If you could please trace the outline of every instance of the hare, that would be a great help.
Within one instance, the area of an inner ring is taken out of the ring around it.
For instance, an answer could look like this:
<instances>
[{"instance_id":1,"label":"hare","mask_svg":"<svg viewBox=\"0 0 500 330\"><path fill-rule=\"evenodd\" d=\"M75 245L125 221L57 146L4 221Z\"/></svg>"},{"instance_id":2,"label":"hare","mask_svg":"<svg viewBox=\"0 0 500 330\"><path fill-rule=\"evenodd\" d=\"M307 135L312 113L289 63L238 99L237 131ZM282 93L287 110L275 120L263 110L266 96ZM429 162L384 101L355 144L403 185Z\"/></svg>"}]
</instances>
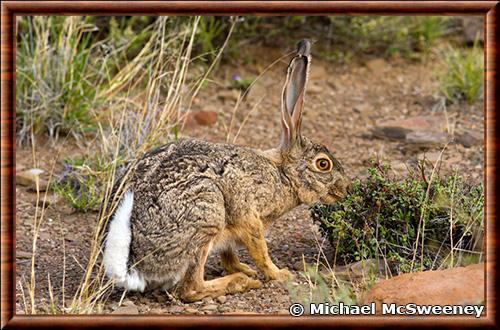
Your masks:
<instances>
[{"instance_id":1,"label":"hare","mask_svg":"<svg viewBox=\"0 0 500 330\"><path fill-rule=\"evenodd\" d=\"M302 203L311 204L316 202L333 203L345 196L348 183L341 164L324 145L315 143L300 134L305 92L310 63L310 41L299 41L297 52L289 64L283 92L281 117L282 135L279 147L264 151L234 145L211 143L194 139L182 139L163 146L144 155L138 162L129 178L121 201L108 227L103 259L106 274L118 285L130 291L143 291L147 288L159 287L176 292L181 299L188 302L228 294L243 292L263 285L255 277L256 271L240 261L235 251L236 246L244 246L258 269L263 273L265 280L287 281L292 275L287 269L279 269L270 258L264 236L266 228L276 219ZM208 281L204 280L204 266L210 252L220 252L222 264L228 275Z\"/></svg>"}]
</instances>

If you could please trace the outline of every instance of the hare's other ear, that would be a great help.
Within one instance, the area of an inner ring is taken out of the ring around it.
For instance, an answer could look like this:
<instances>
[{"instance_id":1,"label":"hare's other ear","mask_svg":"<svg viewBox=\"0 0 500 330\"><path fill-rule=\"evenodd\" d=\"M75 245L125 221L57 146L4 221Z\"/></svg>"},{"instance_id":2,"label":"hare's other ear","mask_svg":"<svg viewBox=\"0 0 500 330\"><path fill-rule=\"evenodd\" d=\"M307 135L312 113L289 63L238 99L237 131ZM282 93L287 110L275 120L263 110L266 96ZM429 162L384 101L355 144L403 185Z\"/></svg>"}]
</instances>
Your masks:
<instances>
[{"instance_id":1,"label":"hare's other ear","mask_svg":"<svg viewBox=\"0 0 500 330\"><path fill-rule=\"evenodd\" d=\"M291 61L288 67L286 80L283 88L282 101L282 132L281 149L288 150L301 142L301 135L300 130L305 91L311 58L310 53L311 43L307 40L303 40L298 43L297 53Z\"/></svg>"}]
</instances>

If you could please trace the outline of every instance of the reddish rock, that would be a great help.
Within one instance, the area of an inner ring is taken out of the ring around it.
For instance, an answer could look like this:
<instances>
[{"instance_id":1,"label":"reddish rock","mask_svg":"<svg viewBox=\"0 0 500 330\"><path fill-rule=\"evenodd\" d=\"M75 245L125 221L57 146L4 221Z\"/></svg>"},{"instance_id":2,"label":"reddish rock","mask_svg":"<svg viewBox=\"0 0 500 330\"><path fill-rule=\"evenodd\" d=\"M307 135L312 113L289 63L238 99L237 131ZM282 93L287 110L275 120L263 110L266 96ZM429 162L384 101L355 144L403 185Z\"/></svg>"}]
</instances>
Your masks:
<instances>
[{"instance_id":1,"label":"reddish rock","mask_svg":"<svg viewBox=\"0 0 500 330\"><path fill-rule=\"evenodd\" d=\"M196 122L200 125L205 126L214 125L217 121L217 113L213 111L198 111L193 113L193 117Z\"/></svg>"},{"instance_id":2,"label":"reddish rock","mask_svg":"<svg viewBox=\"0 0 500 330\"><path fill-rule=\"evenodd\" d=\"M418 117L413 117L395 120L391 120L384 122L380 123L380 127L398 127L412 131L420 131L435 130L436 126L436 118L417 116Z\"/></svg>"},{"instance_id":3,"label":"reddish rock","mask_svg":"<svg viewBox=\"0 0 500 330\"><path fill-rule=\"evenodd\" d=\"M376 302L379 311L381 303L394 303L400 305L411 303L422 305L454 305L477 304L485 300L484 289L484 274L485 266L483 262L465 267L461 267L443 270L429 271L403 274L377 283L361 300L361 304L368 304L372 302Z\"/></svg>"}]
</instances>

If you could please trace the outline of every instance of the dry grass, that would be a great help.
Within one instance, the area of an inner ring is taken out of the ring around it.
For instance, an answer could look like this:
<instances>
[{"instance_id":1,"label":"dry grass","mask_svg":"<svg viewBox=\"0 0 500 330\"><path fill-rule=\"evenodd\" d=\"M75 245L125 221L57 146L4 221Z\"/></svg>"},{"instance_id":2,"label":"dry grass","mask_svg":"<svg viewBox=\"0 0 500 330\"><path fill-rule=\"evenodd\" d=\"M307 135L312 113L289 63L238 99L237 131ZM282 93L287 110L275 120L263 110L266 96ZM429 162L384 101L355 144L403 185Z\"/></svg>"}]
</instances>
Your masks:
<instances>
[{"instance_id":1,"label":"dry grass","mask_svg":"<svg viewBox=\"0 0 500 330\"><path fill-rule=\"evenodd\" d=\"M211 72L227 44L230 34L211 64L203 69L199 76L191 75L191 67L197 64L192 52L200 17L191 18L171 29L169 17L161 17L150 27L152 31L150 38L139 54L126 64L105 84L95 87L96 98L102 100L103 108L93 114L98 125L98 132L91 143L94 152L100 153L112 165L99 176L104 184L101 197L103 202L97 218L86 265L82 265L82 276L78 288L67 304L65 289L66 252L63 244L63 261L62 297L55 297L50 274L47 274L49 299L49 309L43 309L38 305L36 263L38 237L45 218L45 207L38 207L46 202L48 189L43 197L37 188L37 205L33 222L32 253L30 279L26 281L23 277L18 284L23 308L26 314L48 313L67 313L86 314L102 312L107 299L113 288L113 283L105 277L103 266L100 261L106 225L123 194L126 180L134 163L139 159L144 152L158 145L175 139L190 109L192 101ZM36 127L31 125L31 130L34 166L37 165ZM114 179L122 172L122 180L115 191L115 195L110 194L117 183ZM57 154L50 172L53 178L55 164L61 160ZM125 170L123 164L129 165Z\"/></svg>"}]
</instances>

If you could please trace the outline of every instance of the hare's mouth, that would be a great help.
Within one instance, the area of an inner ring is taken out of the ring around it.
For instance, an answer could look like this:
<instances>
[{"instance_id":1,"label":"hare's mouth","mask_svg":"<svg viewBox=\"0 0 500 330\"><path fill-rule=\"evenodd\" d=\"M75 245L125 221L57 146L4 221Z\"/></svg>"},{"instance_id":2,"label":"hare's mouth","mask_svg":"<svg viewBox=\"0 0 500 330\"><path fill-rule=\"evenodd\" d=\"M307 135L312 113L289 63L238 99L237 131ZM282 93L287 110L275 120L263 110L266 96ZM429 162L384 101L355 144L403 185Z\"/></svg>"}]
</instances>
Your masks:
<instances>
[{"instance_id":1,"label":"hare's mouth","mask_svg":"<svg viewBox=\"0 0 500 330\"><path fill-rule=\"evenodd\" d=\"M347 189L345 187L341 186L342 187L335 187L331 189L330 190L327 195L322 197L320 200L322 203L329 204L336 202L346 197L347 193Z\"/></svg>"}]
</instances>

